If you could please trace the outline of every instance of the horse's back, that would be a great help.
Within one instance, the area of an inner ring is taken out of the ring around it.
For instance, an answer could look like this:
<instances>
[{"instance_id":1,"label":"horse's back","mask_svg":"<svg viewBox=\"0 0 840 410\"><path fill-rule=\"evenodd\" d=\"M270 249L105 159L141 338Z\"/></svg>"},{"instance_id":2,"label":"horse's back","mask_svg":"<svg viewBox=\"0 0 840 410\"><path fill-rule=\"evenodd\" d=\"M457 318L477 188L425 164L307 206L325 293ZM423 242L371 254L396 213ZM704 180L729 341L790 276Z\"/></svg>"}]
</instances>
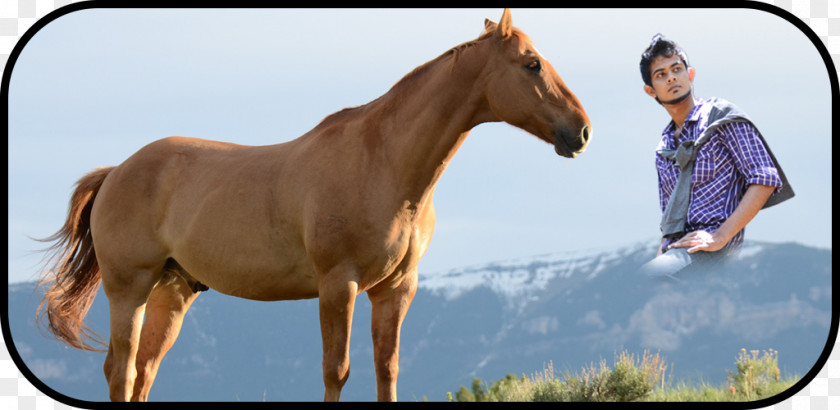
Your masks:
<instances>
[{"instance_id":1,"label":"horse's back","mask_svg":"<svg viewBox=\"0 0 840 410\"><path fill-rule=\"evenodd\" d=\"M186 199L192 199L193 205L201 201L211 186L222 187L223 183L217 178L231 175L231 170L242 169L230 163L234 152L247 150L247 147L229 143L182 137L169 137L148 144L127 159L110 173L103 184L97 203L121 202L122 213L141 215L173 211L171 206L181 204L188 206Z\"/></svg>"}]
</instances>

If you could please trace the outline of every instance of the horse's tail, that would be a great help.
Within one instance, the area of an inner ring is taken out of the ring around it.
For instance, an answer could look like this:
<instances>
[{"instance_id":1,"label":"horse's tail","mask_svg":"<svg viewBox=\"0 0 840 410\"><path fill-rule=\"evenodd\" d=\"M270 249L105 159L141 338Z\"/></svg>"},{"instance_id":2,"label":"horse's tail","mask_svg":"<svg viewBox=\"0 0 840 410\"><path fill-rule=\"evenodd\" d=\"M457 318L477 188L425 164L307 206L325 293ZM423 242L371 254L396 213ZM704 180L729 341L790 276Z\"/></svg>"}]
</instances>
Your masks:
<instances>
[{"instance_id":1,"label":"horse's tail","mask_svg":"<svg viewBox=\"0 0 840 410\"><path fill-rule=\"evenodd\" d=\"M84 319L92 304L99 286L101 279L90 230L91 209L95 198L105 179L114 167L98 168L87 174L78 181L71 197L68 217L62 228L53 235L41 241L56 242L46 250L51 254L48 263L56 262L52 271L43 273L37 287L48 286L38 307L36 319L40 325L42 316L46 312L50 332L58 339L73 347L85 350L104 351L88 344L89 340L104 344L103 340L84 324Z\"/></svg>"}]
</instances>

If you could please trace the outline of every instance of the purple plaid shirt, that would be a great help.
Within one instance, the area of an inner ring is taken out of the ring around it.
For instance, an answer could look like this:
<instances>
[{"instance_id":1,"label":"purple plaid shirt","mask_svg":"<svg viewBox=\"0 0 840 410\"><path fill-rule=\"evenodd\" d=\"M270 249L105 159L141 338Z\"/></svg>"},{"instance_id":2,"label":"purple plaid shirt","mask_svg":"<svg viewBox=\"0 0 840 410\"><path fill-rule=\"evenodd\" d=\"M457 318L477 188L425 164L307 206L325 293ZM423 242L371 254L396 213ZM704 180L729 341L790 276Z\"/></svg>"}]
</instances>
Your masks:
<instances>
[{"instance_id":1,"label":"purple plaid shirt","mask_svg":"<svg viewBox=\"0 0 840 410\"><path fill-rule=\"evenodd\" d=\"M776 187L778 192L783 183L753 124L743 122L725 124L699 149L690 186L691 196L686 223L686 233L701 230L712 233L733 213L750 184L758 184ZM707 120L711 106L707 100L695 100L695 107L686 119L678 141L695 140L708 127ZM655 163L658 172L660 205L663 213L674 188L680 171L674 163L657 154ZM672 120L663 132L657 151L676 148L674 140L675 125ZM740 230L730 241L724 249L737 250L743 242L744 230ZM663 249L675 240L665 239Z\"/></svg>"}]
</instances>

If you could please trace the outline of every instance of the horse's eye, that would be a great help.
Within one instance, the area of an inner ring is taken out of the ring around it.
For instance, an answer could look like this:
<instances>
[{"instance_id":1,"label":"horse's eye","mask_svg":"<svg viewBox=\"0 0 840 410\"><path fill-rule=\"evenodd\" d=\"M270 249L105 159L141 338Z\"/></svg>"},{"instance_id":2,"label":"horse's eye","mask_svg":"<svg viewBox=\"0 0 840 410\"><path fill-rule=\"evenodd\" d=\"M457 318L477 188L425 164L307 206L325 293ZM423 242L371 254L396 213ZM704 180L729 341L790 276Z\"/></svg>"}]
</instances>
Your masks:
<instances>
[{"instance_id":1,"label":"horse's eye","mask_svg":"<svg viewBox=\"0 0 840 410\"><path fill-rule=\"evenodd\" d=\"M537 72L541 69L541 65L539 60L533 60L528 65L527 63L526 68L531 71Z\"/></svg>"}]
</instances>

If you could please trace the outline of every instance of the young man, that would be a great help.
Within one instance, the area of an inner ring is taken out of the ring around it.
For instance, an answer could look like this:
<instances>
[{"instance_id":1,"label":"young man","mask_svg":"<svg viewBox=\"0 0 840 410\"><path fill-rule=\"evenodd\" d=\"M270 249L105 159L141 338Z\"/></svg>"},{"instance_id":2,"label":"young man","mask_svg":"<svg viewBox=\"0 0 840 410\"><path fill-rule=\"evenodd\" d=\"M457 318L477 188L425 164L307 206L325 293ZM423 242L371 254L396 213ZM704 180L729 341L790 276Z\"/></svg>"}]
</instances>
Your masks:
<instances>
[{"instance_id":1,"label":"young man","mask_svg":"<svg viewBox=\"0 0 840 410\"><path fill-rule=\"evenodd\" d=\"M660 205L663 211L662 230L663 238L656 258L643 266L642 270L646 275L670 277L691 264L704 260L716 260L739 249L744 239L744 228L762 208L782 201L793 195L778 165L755 126L737 107L722 99L695 99L693 92L695 69L689 65L687 56L677 44L657 34L642 56L640 66L645 93L656 100L673 119L664 130L656 154L655 162L659 181Z\"/></svg>"}]
</instances>

